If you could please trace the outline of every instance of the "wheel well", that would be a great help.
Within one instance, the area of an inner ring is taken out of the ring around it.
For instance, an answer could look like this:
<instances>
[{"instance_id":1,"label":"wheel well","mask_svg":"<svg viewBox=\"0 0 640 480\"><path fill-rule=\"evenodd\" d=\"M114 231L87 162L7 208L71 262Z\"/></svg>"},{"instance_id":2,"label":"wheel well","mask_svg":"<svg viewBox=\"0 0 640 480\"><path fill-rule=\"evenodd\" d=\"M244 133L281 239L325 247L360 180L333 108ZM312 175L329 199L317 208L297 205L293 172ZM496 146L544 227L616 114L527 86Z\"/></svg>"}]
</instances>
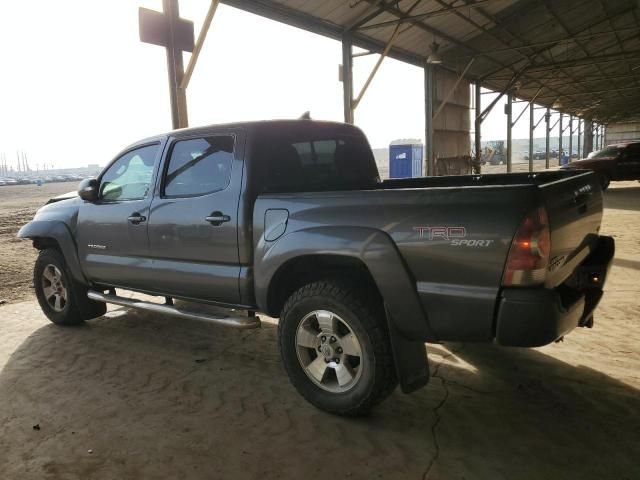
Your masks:
<instances>
[{"instance_id":1,"label":"wheel well","mask_svg":"<svg viewBox=\"0 0 640 480\"><path fill-rule=\"evenodd\" d=\"M377 302L382 302L382 297L371 274L365 264L360 259L342 255L306 255L290 260L281 266L270 282L267 298L268 314L274 317L278 317L288 297L296 290L304 285L320 280L332 278L338 278L343 279L348 277L351 281L356 280L358 284L370 288L376 298L372 299Z\"/></svg>"},{"instance_id":2,"label":"wheel well","mask_svg":"<svg viewBox=\"0 0 640 480\"><path fill-rule=\"evenodd\" d=\"M50 237L35 237L31 240L33 240L33 247L39 250L44 250L48 248L54 248L61 251L59 243L54 239Z\"/></svg>"}]
</instances>

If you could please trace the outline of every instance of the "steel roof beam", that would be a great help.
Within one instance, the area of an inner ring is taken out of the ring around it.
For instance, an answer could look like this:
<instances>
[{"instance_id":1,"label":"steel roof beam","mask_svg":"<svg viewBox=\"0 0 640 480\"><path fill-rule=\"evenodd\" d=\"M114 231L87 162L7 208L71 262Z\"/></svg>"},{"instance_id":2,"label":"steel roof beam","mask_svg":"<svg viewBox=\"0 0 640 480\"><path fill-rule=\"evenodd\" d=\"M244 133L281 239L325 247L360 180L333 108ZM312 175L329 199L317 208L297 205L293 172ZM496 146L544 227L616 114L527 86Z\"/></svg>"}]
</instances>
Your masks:
<instances>
[{"instance_id":1,"label":"steel roof beam","mask_svg":"<svg viewBox=\"0 0 640 480\"><path fill-rule=\"evenodd\" d=\"M551 4L551 0L545 0L544 3L546 10L555 18L557 22L562 28L568 36L573 36L573 33L568 27L561 17L556 13ZM583 44L580 40L576 40L576 43L580 48L586 57L590 59L593 58L590 53ZM607 76L602 68L601 68L599 63L595 62L592 64L596 65L597 70L604 76ZM610 21L607 17L607 21L611 22Z\"/></svg>"},{"instance_id":2,"label":"steel roof beam","mask_svg":"<svg viewBox=\"0 0 640 480\"><path fill-rule=\"evenodd\" d=\"M449 5L444 8L416 15L409 16L403 19L396 19L370 25L365 25L358 27L360 31L365 31L371 29L383 28L412 20L422 20L457 12L457 10L489 2L490 0L474 0L476 1L469 4L457 5Z\"/></svg>"},{"instance_id":3,"label":"steel roof beam","mask_svg":"<svg viewBox=\"0 0 640 480\"><path fill-rule=\"evenodd\" d=\"M384 8L381 6L385 4L385 0L381 0L375 4L370 4L365 15L353 21L346 27L345 31L350 31L358 29L363 25L374 19L380 15L385 12Z\"/></svg>"},{"instance_id":4,"label":"steel roof beam","mask_svg":"<svg viewBox=\"0 0 640 480\"><path fill-rule=\"evenodd\" d=\"M499 53L525 49L529 49L542 46L551 45L551 48L567 43L574 43L576 39L583 39L588 40L597 37L615 34L622 32L632 31L637 32L639 27L627 27L619 29L580 35L576 35L569 38L565 37L561 39L531 43L523 45L495 49L491 49L491 53ZM467 57L471 54L463 54L458 57ZM633 39L637 37L629 37Z\"/></svg>"},{"instance_id":5,"label":"steel roof beam","mask_svg":"<svg viewBox=\"0 0 640 480\"><path fill-rule=\"evenodd\" d=\"M533 64L528 67L527 71L532 72L542 70L556 69L562 65L568 68L587 66L594 64L597 64L613 62L630 59L634 59L640 56L640 50L634 50L621 53L614 53L596 56L592 56L566 61L562 61L543 64ZM607 78L606 74L602 72L602 77ZM627 55L621 58L618 58L622 55Z\"/></svg>"},{"instance_id":6,"label":"steel roof beam","mask_svg":"<svg viewBox=\"0 0 640 480\"><path fill-rule=\"evenodd\" d=\"M476 22L457 11L454 14L473 26L477 29L485 33L504 45L509 45L506 42L492 32ZM483 8L478 7L474 9L479 12L484 17L491 22L497 27L503 28L506 31L519 42L524 43L523 40L508 30L494 17L486 12ZM531 56L518 51L515 51L525 60L532 61L537 55ZM546 88L557 93L560 92L533 79L532 81L540 86L540 89ZM436 0L439 5L444 6L451 6L443 0ZM466 2L468 7L476 7L468 0L462 0Z\"/></svg>"},{"instance_id":7,"label":"steel roof beam","mask_svg":"<svg viewBox=\"0 0 640 480\"><path fill-rule=\"evenodd\" d=\"M588 95L599 94L605 93L605 94L618 92L621 91L633 90L637 91L639 89L635 86L630 87L624 87L609 89L598 90L594 91L580 92L564 94L564 96L569 97ZM557 98L554 96L550 96L546 95L539 98Z\"/></svg>"},{"instance_id":8,"label":"steel roof beam","mask_svg":"<svg viewBox=\"0 0 640 480\"><path fill-rule=\"evenodd\" d=\"M617 32L614 33L614 34L620 49L623 53L625 51L622 40ZM599 0L599 3L605 15L608 15L608 12L604 3L603 0ZM608 19L608 22L611 28L615 28L611 19ZM639 83L637 78L638 77L634 78L636 85L637 87ZM630 74L632 72L631 67L629 64L628 66ZM635 10L634 10L633 14L636 15Z\"/></svg>"},{"instance_id":9,"label":"steel roof beam","mask_svg":"<svg viewBox=\"0 0 640 480\"><path fill-rule=\"evenodd\" d=\"M609 17L610 18L600 19L594 23L589 24L581 26L580 29L583 30L594 28L607 21L611 18L615 18L635 10L635 6L621 11L614 14ZM558 44L553 44L536 51L535 55L537 56L555 47ZM484 79L493 78L493 76L503 70L503 69L498 69L488 73L483 76ZM510 67L522 62L519 60L506 65ZM611 45L603 48L606 49L615 44L615 40ZM565 37L566 40L569 40L573 37Z\"/></svg>"},{"instance_id":10,"label":"steel roof beam","mask_svg":"<svg viewBox=\"0 0 640 480\"><path fill-rule=\"evenodd\" d=\"M497 64L502 66L504 64L498 60L490 56L488 53L482 52L444 33L439 30L429 26L422 22L413 20L409 20L409 23L425 31L443 39L462 48L480 55ZM396 7L387 6L384 7L387 12L401 18L405 15L404 11ZM509 67L513 72L524 78L522 70L518 70L512 67ZM530 81L541 87L542 83L538 82L533 78L529 78ZM373 0L364 0L371 4Z\"/></svg>"},{"instance_id":11,"label":"steel roof beam","mask_svg":"<svg viewBox=\"0 0 640 480\"><path fill-rule=\"evenodd\" d=\"M344 31L344 28L331 22L325 21L304 13L299 12L267 0L221 0L221 3L267 18L293 26L313 33L322 35L341 42ZM386 44L353 31L351 35L354 46L379 53L383 51ZM389 52L389 57L420 67L424 66L424 57L396 47ZM376 4L370 0L364 0L368 3Z\"/></svg>"}]
</instances>

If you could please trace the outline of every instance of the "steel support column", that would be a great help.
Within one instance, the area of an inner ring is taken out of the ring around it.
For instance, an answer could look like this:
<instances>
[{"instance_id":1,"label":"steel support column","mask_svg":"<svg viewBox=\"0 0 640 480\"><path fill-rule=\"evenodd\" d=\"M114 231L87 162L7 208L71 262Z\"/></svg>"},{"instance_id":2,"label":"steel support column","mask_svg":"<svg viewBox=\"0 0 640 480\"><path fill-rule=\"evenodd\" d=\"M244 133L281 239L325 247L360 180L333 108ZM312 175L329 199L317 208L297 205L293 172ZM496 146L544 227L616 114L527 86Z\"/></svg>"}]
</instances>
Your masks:
<instances>
[{"instance_id":1,"label":"steel support column","mask_svg":"<svg viewBox=\"0 0 640 480\"><path fill-rule=\"evenodd\" d=\"M558 155L558 165L562 165L563 145L563 116L562 112L558 112L560 113L559 124L559 134Z\"/></svg>"},{"instance_id":2,"label":"steel support column","mask_svg":"<svg viewBox=\"0 0 640 480\"><path fill-rule=\"evenodd\" d=\"M343 97L344 119L345 123L354 124L353 94L353 67L352 40L350 34L345 34L342 38L342 69Z\"/></svg>"},{"instance_id":3,"label":"steel support column","mask_svg":"<svg viewBox=\"0 0 640 480\"><path fill-rule=\"evenodd\" d=\"M513 96L510 92L507 97L506 113L507 115L507 173L510 173L512 170L512 110Z\"/></svg>"},{"instance_id":4,"label":"steel support column","mask_svg":"<svg viewBox=\"0 0 640 480\"><path fill-rule=\"evenodd\" d=\"M475 162L473 166L474 173L479 174L481 173L481 156L482 152L481 141L481 127L482 123L480 117L482 111L481 104L481 85L479 81L475 81L475 86L475 123L475 133L474 137L475 143Z\"/></svg>"},{"instance_id":5,"label":"steel support column","mask_svg":"<svg viewBox=\"0 0 640 480\"><path fill-rule=\"evenodd\" d=\"M182 128L188 126L188 122L186 96L185 90L179 87L182 81L184 74L183 58L182 51L173 44L173 34L171 34L169 44L166 49L167 55L168 73L170 88L170 97L172 116L172 124L174 129ZM178 0L163 0L163 11L168 16L170 29L177 24L179 17Z\"/></svg>"},{"instance_id":6,"label":"steel support column","mask_svg":"<svg viewBox=\"0 0 640 480\"><path fill-rule=\"evenodd\" d=\"M425 90L424 94L425 100L425 160L426 176L434 175L434 161L433 157L434 153L433 144L433 112L434 90L434 66L425 62L424 71L424 86Z\"/></svg>"},{"instance_id":7,"label":"steel support column","mask_svg":"<svg viewBox=\"0 0 640 480\"><path fill-rule=\"evenodd\" d=\"M572 160L573 137L573 115L569 115L569 143L568 147L569 151L569 157L568 162L570 163Z\"/></svg>"},{"instance_id":8,"label":"steel support column","mask_svg":"<svg viewBox=\"0 0 640 480\"><path fill-rule=\"evenodd\" d=\"M550 108L547 107L545 115L545 168L549 170L550 164L550 127L551 129L550 118L551 114L550 112Z\"/></svg>"},{"instance_id":9,"label":"steel support column","mask_svg":"<svg viewBox=\"0 0 640 480\"><path fill-rule=\"evenodd\" d=\"M578 132L577 147L577 153L578 159L582 157L581 152L581 120L582 119L578 118L578 124L577 128Z\"/></svg>"},{"instance_id":10,"label":"steel support column","mask_svg":"<svg viewBox=\"0 0 640 480\"><path fill-rule=\"evenodd\" d=\"M593 151L593 125L591 119L584 119L584 135L583 150L582 157L586 158L591 151Z\"/></svg>"},{"instance_id":11,"label":"steel support column","mask_svg":"<svg viewBox=\"0 0 640 480\"><path fill-rule=\"evenodd\" d=\"M533 148L534 124L534 104L530 102L529 107L529 172L533 172L533 153L534 149Z\"/></svg>"}]
</instances>

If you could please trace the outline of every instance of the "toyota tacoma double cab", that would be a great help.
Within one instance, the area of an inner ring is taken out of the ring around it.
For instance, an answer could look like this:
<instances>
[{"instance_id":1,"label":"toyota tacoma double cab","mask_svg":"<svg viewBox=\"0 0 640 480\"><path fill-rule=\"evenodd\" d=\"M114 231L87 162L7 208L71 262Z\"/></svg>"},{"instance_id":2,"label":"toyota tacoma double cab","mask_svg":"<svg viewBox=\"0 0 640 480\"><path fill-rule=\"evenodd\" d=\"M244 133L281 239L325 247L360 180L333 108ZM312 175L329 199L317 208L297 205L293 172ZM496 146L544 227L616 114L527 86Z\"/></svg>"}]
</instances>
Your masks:
<instances>
[{"instance_id":1,"label":"toyota tacoma double cab","mask_svg":"<svg viewBox=\"0 0 640 480\"><path fill-rule=\"evenodd\" d=\"M613 238L599 235L603 206L601 187L593 172L566 171L381 180L366 136L353 125L307 120L286 120L229 124L179 130L145 139L126 148L94 179L84 180L72 198L58 198L41 208L18 235L32 240L39 252L34 275L36 296L46 317L58 325L73 325L105 314L105 302L240 328L260 327L257 311L279 319L278 334L282 362L294 387L310 402L324 411L347 415L362 414L389 395L399 383L405 393L423 387L430 378L425 343L446 341L491 342L510 346L535 347L558 340L577 326L590 327L614 253ZM227 307L230 315L212 315L197 303ZM145 293L161 300L135 299L117 290Z\"/></svg>"}]
</instances>

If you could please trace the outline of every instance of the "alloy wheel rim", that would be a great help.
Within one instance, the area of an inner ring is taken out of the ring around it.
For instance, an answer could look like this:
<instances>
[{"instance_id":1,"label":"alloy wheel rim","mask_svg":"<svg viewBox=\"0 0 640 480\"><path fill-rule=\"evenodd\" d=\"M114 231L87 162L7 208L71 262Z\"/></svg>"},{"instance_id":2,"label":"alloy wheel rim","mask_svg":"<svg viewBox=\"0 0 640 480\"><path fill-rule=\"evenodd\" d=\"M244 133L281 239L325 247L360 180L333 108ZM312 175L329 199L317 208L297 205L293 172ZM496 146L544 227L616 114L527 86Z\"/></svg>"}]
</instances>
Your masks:
<instances>
[{"instance_id":1,"label":"alloy wheel rim","mask_svg":"<svg viewBox=\"0 0 640 480\"><path fill-rule=\"evenodd\" d=\"M46 301L50 308L59 313L63 311L68 301L68 292L65 283L63 279L63 275L59 268L49 263L44 269L41 277L43 294Z\"/></svg>"},{"instance_id":2,"label":"alloy wheel rim","mask_svg":"<svg viewBox=\"0 0 640 480\"><path fill-rule=\"evenodd\" d=\"M333 312L326 310L316 310L305 315L299 323L296 333L295 343L298 360L303 370L312 382L322 389L334 393L342 393L352 389L358 382L361 377L363 368L363 358L361 345L351 326L342 318Z\"/></svg>"}]
</instances>

